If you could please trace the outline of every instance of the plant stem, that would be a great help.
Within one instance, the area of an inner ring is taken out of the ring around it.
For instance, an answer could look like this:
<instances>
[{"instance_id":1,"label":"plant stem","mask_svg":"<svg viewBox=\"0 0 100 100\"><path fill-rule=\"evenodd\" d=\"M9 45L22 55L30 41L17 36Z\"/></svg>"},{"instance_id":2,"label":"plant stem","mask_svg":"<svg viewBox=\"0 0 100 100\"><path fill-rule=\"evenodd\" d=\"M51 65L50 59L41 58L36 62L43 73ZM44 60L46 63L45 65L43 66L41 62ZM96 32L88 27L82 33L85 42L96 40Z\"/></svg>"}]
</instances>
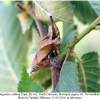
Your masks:
<instances>
[{"instance_id":1,"label":"plant stem","mask_svg":"<svg viewBox=\"0 0 100 100\"><path fill-rule=\"evenodd\" d=\"M34 13L34 9L35 8L31 7L30 8L29 14L30 14L33 19L34 17L34 19L39 30L40 35L42 39L47 35L46 31L44 27L44 24L40 21L37 20Z\"/></svg>"},{"instance_id":2,"label":"plant stem","mask_svg":"<svg viewBox=\"0 0 100 100\"><path fill-rule=\"evenodd\" d=\"M100 17L98 17L94 22L90 24L90 26L85 29L82 33L78 35L78 37L69 44L69 48L71 49L72 48L85 36L91 31L94 29L95 29L95 28L100 20Z\"/></svg>"},{"instance_id":3,"label":"plant stem","mask_svg":"<svg viewBox=\"0 0 100 100\"><path fill-rule=\"evenodd\" d=\"M47 35L46 31L44 27L44 24L40 21L39 21L35 18L34 18L37 26L39 30L40 35L42 39Z\"/></svg>"},{"instance_id":4,"label":"plant stem","mask_svg":"<svg viewBox=\"0 0 100 100\"><path fill-rule=\"evenodd\" d=\"M94 28L97 30L100 30L100 25L98 25Z\"/></svg>"},{"instance_id":5,"label":"plant stem","mask_svg":"<svg viewBox=\"0 0 100 100\"><path fill-rule=\"evenodd\" d=\"M69 58L71 50L68 48L68 49L64 62L67 62Z\"/></svg>"},{"instance_id":6,"label":"plant stem","mask_svg":"<svg viewBox=\"0 0 100 100\"><path fill-rule=\"evenodd\" d=\"M54 90L55 89L57 84L59 80L60 73L60 69L55 66L51 66L51 70L52 78L52 90Z\"/></svg>"},{"instance_id":7,"label":"plant stem","mask_svg":"<svg viewBox=\"0 0 100 100\"><path fill-rule=\"evenodd\" d=\"M25 12L28 12L28 8L27 10L26 7L22 6L18 1L15 5L17 7L21 10Z\"/></svg>"}]
</instances>

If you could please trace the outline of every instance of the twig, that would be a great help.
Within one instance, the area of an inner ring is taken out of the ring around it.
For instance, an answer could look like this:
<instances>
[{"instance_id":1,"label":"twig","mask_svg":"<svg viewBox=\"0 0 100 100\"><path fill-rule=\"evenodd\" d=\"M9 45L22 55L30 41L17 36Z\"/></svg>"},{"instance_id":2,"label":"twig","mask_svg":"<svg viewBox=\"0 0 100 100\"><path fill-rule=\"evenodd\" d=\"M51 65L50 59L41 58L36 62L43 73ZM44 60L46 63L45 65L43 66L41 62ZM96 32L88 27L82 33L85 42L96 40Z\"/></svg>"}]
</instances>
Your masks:
<instances>
[{"instance_id":1,"label":"twig","mask_svg":"<svg viewBox=\"0 0 100 100\"><path fill-rule=\"evenodd\" d=\"M21 10L27 12L28 12L28 8L27 10L26 7L22 6L18 1L15 5L17 7Z\"/></svg>"},{"instance_id":2,"label":"twig","mask_svg":"<svg viewBox=\"0 0 100 100\"><path fill-rule=\"evenodd\" d=\"M98 17L95 21L88 26L82 33L78 35L77 39L75 39L70 43L69 44L69 48L73 48L79 41L91 31L94 29L95 29L95 28L100 20L100 17Z\"/></svg>"},{"instance_id":3,"label":"twig","mask_svg":"<svg viewBox=\"0 0 100 100\"><path fill-rule=\"evenodd\" d=\"M29 13L32 18L34 18L34 19L39 30L40 35L42 39L47 35L44 25L42 22L37 20L34 13L34 8L32 7L30 7L30 12Z\"/></svg>"},{"instance_id":4,"label":"twig","mask_svg":"<svg viewBox=\"0 0 100 100\"><path fill-rule=\"evenodd\" d=\"M66 55L66 60L68 60L70 52L68 51L71 50L79 41L91 31L94 29L96 29L94 28L98 26L98 22L100 22L100 17L98 17L94 22L90 24L90 26L86 28L83 32L76 37L75 37L73 41L69 43L67 47L65 47L61 54L61 55L64 59ZM67 53L68 53L68 54L67 55Z\"/></svg>"},{"instance_id":5,"label":"twig","mask_svg":"<svg viewBox=\"0 0 100 100\"><path fill-rule=\"evenodd\" d=\"M51 66L51 70L52 78L52 90L54 90L55 89L57 84L59 80L60 73L60 69L55 66Z\"/></svg>"}]
</instances>

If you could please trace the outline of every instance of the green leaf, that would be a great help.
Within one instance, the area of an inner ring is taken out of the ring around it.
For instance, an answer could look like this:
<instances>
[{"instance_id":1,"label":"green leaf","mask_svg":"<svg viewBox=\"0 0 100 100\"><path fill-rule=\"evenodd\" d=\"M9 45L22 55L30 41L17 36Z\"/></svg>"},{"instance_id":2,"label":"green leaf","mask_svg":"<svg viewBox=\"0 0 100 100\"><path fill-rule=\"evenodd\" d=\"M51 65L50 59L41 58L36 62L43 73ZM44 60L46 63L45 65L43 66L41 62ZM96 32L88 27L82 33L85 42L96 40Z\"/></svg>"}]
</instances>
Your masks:
<instances>
[{"instance_id":1,"label":"green leaf","mask_svg":"<svg viewBox=\"0 0 100 100\"><path fill-rule=\"evenodd\" d=\"M63 26L63 31L62 42L60 46L61 49L65 48L68 44L69 43L75 38L75 34L77 34L77 27L73 24L65 23L64 21Z\"/></svg>"},{"instance_id":2,"label":"green leaf","mask_svg":"<svg viewBox=\"0 0 100 100\"><path fill-rule=\"evenodd\" d=\"M32 1L35 2L35 8L34 6L35 12L35 14L37 19L45 22L49 22L50 20L49 15L51 14L56 20L60 20L70 22L72 22L73 14L73 9L71 3L68 1L34 1L36 0Z\"/></svg>"},{"instance_id":3,"label":"green leaf","mask_svg":"<svg viewBox=\"0 0 100 100\"><path fill-rule=\"evenodd\" d=\"M75 9L75 14L78 18L78 19L84 23L90 23L97 18L100 14L100 1L95 1L97 2L90 0L92 1L71 1L72 4L75 5L76 11Z\"/></svg>"},{"instance_id":4,"label":"green leaf","mask_svg":"<svg viewBox=\"0 0 100 100\"><path fill-rule=\"evenodd\" d=\"M79 68L78 72L79 74L79 79L81 84L81 88L83 92L100 92L100 71L99 58L98 54L95 52L89 52L91 53L87 53L83 55L81 59L82 59L83 67L84 68L80 67Z\"/></svg>"},{"instance_id":5,"label":"green leaf","mask_svg":"<svg viewBox=\"0 0 100 100\"><path fill-rule=\"evenodd\" d=\"M18 89L18 92L44 92L44 88L37 84L38 83L32 82L31 77L30 79L28 72L27 74L26 68L23 64L22 66L22 71L21 76L21 80L19 81L17 89Z\"/></svg>"},{"instance_id":6,"label":"green leaf","mask_svg":"<svg viewBox=\"0 0 100 100\"><path fill-rule=\"evenodd\" d=\"M40 84L43 84L44 83L51 78L51 72L49 68L47 68L36 72L31 75L32 80Z\"/></svg>"},{"instance_id":7,"label":"green leaf","mask_svg":"<svg viewBox=\"0 0 100 100\"><path fill-rule=\"evenodd\" d=\"M63 65L61 70L60 75L59 81L56 88L55 88L54 92L80 92L79 81L78 83L77 69L77 64L76 64L72 62L65 62L67 63L63 63L65 64Z\"/></svg>"},{"instance_id":8,"label":"green leaf","mask_svg":"<svg viewBox=\"0 0 100 100\"><path fill-rule=\"evenodd\" d=\"M20 77L20 67L21 63L25 63L25 64L27 63L26 58L27 50L28 46L27 43L22 36L22 34L20 24L18 18L17 20L17 15L19 12L19 11L15 6L14 4L10 5L6 5L6 6L2 4L0 4L0 91L10 92L14 92L18 90L17 89L16 87L18 82L19 75Z\"/></svg>"},{"instance_id":9,"label":"green leaf","mask_svg":"<svg viewBox=\"0 0 100 100\"><path fill-rule=\"evenodd\" d=\"M93 1L89 1L89 2L91 6L94 10L98 17L100 16L100 1L95 1L97 2Z\"/></svg>"}]
</instances>

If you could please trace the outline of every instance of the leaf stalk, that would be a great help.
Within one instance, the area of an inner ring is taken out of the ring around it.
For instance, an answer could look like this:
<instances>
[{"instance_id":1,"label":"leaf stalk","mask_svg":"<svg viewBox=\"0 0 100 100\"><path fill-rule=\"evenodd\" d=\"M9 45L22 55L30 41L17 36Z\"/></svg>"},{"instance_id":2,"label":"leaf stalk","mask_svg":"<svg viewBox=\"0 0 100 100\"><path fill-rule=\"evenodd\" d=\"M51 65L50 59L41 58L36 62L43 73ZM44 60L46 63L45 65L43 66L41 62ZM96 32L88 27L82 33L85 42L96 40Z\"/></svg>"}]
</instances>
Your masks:
<instances>
[{"instance_id":1,"label":"leaf stalk","mask_svg":"<svg viewBox=\"0 0 100 100\"><path fill-rule=\"evenodd\" d=\"M75 53L71 52L70 55L71 56L77 59L77 60L79 64L79 66L82 71L81 71L83 76L84 86L85 87L84 90L85 88L84 92L85 92L89 91L87 89L87 85L85 72L84 67L81 61L81 60Z\"/></svg>"}]
</instances>

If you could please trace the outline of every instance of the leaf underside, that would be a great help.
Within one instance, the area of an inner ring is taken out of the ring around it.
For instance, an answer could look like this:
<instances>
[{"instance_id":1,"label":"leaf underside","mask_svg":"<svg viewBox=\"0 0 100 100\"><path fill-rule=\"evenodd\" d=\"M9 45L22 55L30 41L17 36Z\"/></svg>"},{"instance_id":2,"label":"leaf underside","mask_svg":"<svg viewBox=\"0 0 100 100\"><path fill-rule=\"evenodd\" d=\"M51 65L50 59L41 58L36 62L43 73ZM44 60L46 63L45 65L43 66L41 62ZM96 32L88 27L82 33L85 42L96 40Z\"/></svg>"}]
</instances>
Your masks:
<instances>
[{"instance_id":1,"label":"leaf underside","mask_svg":"<svg viewBox=\"0 0 100 100\"><path fill-rule=\"evenodd\" d=\"M76 18L77 16L79 20L85 24L86 23L90 23L96 19L96 18L100 16L100 1L96 1L96 2L91 0L89 1L71 1L72 4L75 5L75 12Z\"/></svg>"},{"instance_id":2,"label":"leaf underside","mask_svg":"<svg viewBox=\"0 0 100 100\"><path fill-rule=\"evenodd\" d=\"M18 80L18 79L20 75L20 69L21 63L27 64L26 63L26 58L27 48L27 44L23 37L22 38L22 33L21 29L20 24L17 18L17 13L18 15L19 11L15 6L14 4L12 5L3 5L3 3L1 3L0 6L0 91L5 92L5 91L8 92L13 92L17 91L16 87Z\"/></svg>"},{"instance_id":3,"label":"leaf underside","mask_svg":"<svg viewBox=\"0 0 100 100\"><path fill-rule=\"evenodd\" d=\"M77 64L76 64L72 62L65 62L67 63L63 63L65 64L63 65L61 70L60 75L59 81L54 91L55 92L80 92L80 89L78 80L77 71Z\"/></svg>"},{"instance_id":4,"label":"leaf underside","mask_svg":"<svg viewBox=\"0 0 100 100\"><path fill-rule=\"evenodd\" d=\"M31 78L33 81L39 83L37 84L41 84L45 83L45 81L49 80L51 77L51 72L49 68L45 68L45 69L38 71L34 73L32 73Z\"/></svg>"},{"instance_id":5,"label":"leaf underside","mask_svg":"<svg viewBox=\"0 0 100 100\"><path fill-rule=\"evenodd\" d=\"M59 20L66 21L66 22L70 22L71 23L72 22L73 14L73 9L71 3L68 1L35 1L35 9L34 7L35 11L35 14L37 19L45 22L49 22L50 20L49 19L49 15L51 15L57 20L55 21Z\"/></svg>"},{"instance_id":6,"label":"leaf underside","mask_svg":"<svg viewBox=\"0 0 100 100\"><path fill-rule=\"evenodd\" d=\"M100 71L99 58L98 54L95 52L89 52L91 53L87 53L85 54L81 57L84 69L85 70L82 70L79 66L79 72L78 70L79 74L79 79L81 84L81 88L83 92L100 92ZM83 71L84 71L85 75L83 75ZM83 83L86 81L86 84ZM84 78L82 77L85 76Z\"/></svg>"},{"instance_id":7,"label":"leaf underside","mask_svg":"<svg viewBox=\"0 0 100 100\"><path fill-rule=\"evenodd\" d=\"M61 49L65 48L67 44L68 45L74 38L76 37L74 37L76 33L77 35L77 28L74 24L70 24L65 22L63 24L63 31L62 38L62 42L60 46ZM66 27L67 27L67 28L66 29Z\"/></svg>"}]
</instances>

